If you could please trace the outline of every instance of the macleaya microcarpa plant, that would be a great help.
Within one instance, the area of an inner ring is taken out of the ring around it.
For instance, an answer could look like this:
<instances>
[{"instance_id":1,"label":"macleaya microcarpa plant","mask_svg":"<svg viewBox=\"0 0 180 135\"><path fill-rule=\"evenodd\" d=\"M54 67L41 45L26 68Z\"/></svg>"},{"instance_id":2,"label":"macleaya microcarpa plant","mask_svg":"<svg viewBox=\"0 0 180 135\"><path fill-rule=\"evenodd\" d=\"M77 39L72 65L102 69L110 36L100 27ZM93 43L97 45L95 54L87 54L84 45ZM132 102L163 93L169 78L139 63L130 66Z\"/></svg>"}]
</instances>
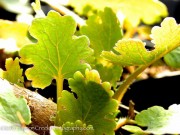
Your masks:
<instances>
[{"instance_id":1,"label":"macleaya microcarpa plant","mask_svg":"<svg viewBox=\"0 0 180 135\"><path fill-rule=\"evenodd\" d=\"M33 37L35 42L22 47L19 52L20 60L17 57L15 60L9 59L6 60L6 71L0 70L0 76L15 84L22 85L23 80L22 75L22 70L19 65L19 62L32 66L25 71L26 78L32 81L32 87L43 89L51 84L53 79L56 79L57 91L57 109L56 116L54 120L55 124L49 132L53 135L111 135L115 134L115 129L122 128L130 132L137 134L166 134L164 133L175 134L180 133L180 129L175 127L179 124L180 115L179 112L179 105L171 105L168 110L158 106L155 106L141 112L135 116L135 119L127 118L118 118L116 114L120 113L119 106L124 95L129 87L140 73L141 73L149 66L165 56L165 60L168 61L169 65L174 65L174 61L170 62L167 54L180 46L180 27L176 22L174 18L168 17L163 20L160 26L153 27L151 33L152 42L154 45L154 49L150 51L145 48L146 44L139 39L130 38L126 39L123 38L123 30L116 15L116 9L124 4L128 6L128 2L124 0L120 0L121 4L119 4L113 9L113 4L109 7L104 8L105 6L95 8L102 9L95 14L89 17L84 26L80 26L77 34L77 22L69 15L61 16L57 11L51 11L45 16L34 19L29 29L29 33ZM3 87L0 93L0 107L2 108L0 114L0 119L4 119L9 125L18 124L23 129L21 120L24 119L26 125L30 124L31 118L29 108L25 103L25 99L13 97L11 100L10 98L13 94L10 88ZM164 5L158 1L157 3L151 0L141 3L131 0L130 3L135 2L137 6L149 3L156 6L159 13L156 17L152 10L152 18L148 18L144 15L140 16L133 21L129 17L132 13L127 12L123 8L123 12L127 13L127 17L125 22L127 30L131 31L133 27L137 26L141 19L148 24L154 23L162 17L167 15L166 9ZM123 72L124 66L139 66L133 73L119 85L117 83ZM71 92L63 89L63 82L67 78ZM22 134L29 134L26 131L22 129ZM7 106L13 106L13 109L8 109ZM145 131L141 127L148 127ZM16 76L12 76L15 72L18 74ZM21 106L13 105L15 104L22 104ZM90 5L94 5L93 0ZM127 123L136 124L135 126ZM177 63L174 67L178 67ZM20 111L24 108L24 112ZM73 127L77 127L75 130Z\"/></svg>"}]
</instances>

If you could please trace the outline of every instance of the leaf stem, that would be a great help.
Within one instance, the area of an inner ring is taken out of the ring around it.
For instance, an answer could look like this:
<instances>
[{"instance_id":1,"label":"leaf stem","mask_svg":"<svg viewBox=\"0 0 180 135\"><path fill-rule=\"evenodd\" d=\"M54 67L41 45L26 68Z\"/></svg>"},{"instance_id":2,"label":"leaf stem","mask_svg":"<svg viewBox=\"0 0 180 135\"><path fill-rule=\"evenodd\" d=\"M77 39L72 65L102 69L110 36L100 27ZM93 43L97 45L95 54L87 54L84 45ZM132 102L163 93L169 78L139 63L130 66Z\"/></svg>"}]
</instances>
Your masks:
<instances>
[{"instance_id":1,"label":"leaf stem","mask_svg":"<svg viewBox=\"0 0 180 135\"><path fill-rule=\"evenodd\" d=\"M133 74L132 74L120 85L118 89L115 93L113 97L115 99L119 101L120 103L124 95L127 91L129 87L134 81L136 77L146 69L149 65L144 65L139 67L138 67Z\"/></svg>"},{"instance_id":2,"label":"leaf stem","mask_svg":"<svg viewBox=\"0 0 180 135\"><path fill-rule=\"evenodd\" d=\"M60 75L56 78L57 90L57 110L60 110L61 106L58 104L58 100L62 95L63 87L63 83L64 79L62 75Z\"/></svg>"},{"instance_id":3,"label":"leaf stem","mask_svg":"<svg viewBox=\"0 0 180 135\"><path fill-rule=\"evenodd\" d=\"M133 120L128 118L120 118L118 122L117 123L115 130L116 131L123 126L127 124L136 124L136 121Z\"/></svg>"}]
</instances>

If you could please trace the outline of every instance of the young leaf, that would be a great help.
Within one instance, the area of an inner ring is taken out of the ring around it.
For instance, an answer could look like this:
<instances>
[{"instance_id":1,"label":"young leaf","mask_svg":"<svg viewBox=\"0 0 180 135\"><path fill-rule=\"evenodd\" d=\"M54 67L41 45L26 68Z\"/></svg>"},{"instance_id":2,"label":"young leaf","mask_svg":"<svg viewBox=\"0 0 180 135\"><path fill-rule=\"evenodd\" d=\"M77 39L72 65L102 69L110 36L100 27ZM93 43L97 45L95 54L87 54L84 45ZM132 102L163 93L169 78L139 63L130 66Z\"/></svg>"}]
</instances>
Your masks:
<instances>
[{"instance_id":1,"label":"young leaf","mask_svg":"<svg viewBox=\"0 0 180 135\"><path fill-rule=\"evenodd\" d=\"M86 25L81 27L80 30L81 33L88 36L89 39L91 44L90 47L94 49L95 56L98 57L99 57L103 49L104 50L109 51L113 48L115 43L119 40L122 39L122 31L120 27L120 24L117 18L115 13L109 8L105 8L103 12L101 11L96 15L91 16L86 22Z\"/></svg>"},{"instance_id":2,"label":"young leaf","mask_svg":"<svg viewBox=\"0 0 180 135\"><path fill-rule=\"evenodd\" d=\"M85 75L84 77L79 71L74 74L74 78L69 79L69 83L72 90L74 92L77 94L77 99L72 95L74 94L67 92L69 91L63 91L62 94L62 98L60 98L58 102L61 106L61 110L58 112L56 121L57 125L58 126L62 126L63 123L68 122L75 122L76 120L80 120L84 124L88 125L92 125L94 129L94 133L99 135L102 134L107 134L109 135L114 134L114 129L116 125L115 118L113 114L117 112L118 110L118 105L116 100L112 99L112 92L110 89L110 84L106 82L101 82L99 75L97 71L93 70L92 71L86 70Z\"/></svg>"},{"instance_id":3,"label":"young leaf","mask_svg":"<svg viewBox=\"0 0 180 135\"><path fill-rule=\"evenodd\" d=\"M164 56L164 60L166 63L168 65L175 68L180 68L180 58L179 60L180 56L180 47L177 48Z\"/></svg>"},{"instance_id":4,"label":"young leaf","mask_svg":"<svg viewBox=\"0 0 180 135\"><path fill-rule=\"evenodd\" d=\"M29 80L32 80L32 86L35 87L44 88L51 84L52 79L56 79L57 83L61 82L64 78L68 78L73 76L74 72L78 70L83 72L85 68L89 67L85 62L86 58L87 58L92 54L92 50L88 47L89 41L87 37L83 36L77 37L72 35L76 32L76 24L72 17L68 16L62 16L58 13L54 11L50 11L47 16L48 17L42 18L38 18L33 21L30 30L30 34L39 41L35 44L28 45L21 49L19 54L21 58L20 61L25 64L33 64L33 67L26 70L26 75Z\"/></svg>"},{"instance_id":5,"label":"young leaf","mask_svg":"<svg viewBox=\"0 0 180 135\"><path fill-rule=\"evenodd\" d=\"M103 51L102 54L103 57L114 63L116 63L123 66L140 65L148 65L164 56L166 54L176 48L180 45L180 37L178 36L180 33L180 26L176 24L176 22L173 18L167 17L169 18L165 18L161 24L161 27L155 26L152 30L152 35L151 35L153 40L152 41L155 45L155 49L151 51L147 51L145 48L145 44L142 41L133 39L128 39L120 40L116 45L114 48L119 54L113 52Z\"/></svg>"},{"instance_id":6,"label":"young leaf","mask_svg":"<svg viewBox=\"0 0 180 135\"><path fill-rule=\"evenodd\" d=\"M31 116L29 106L28 108L26 100L22 97L18 98L16 98L13 92L13 88L5 79L4 81L0 81L0 115L0 119L1 119L5 122L4 124L8 126L14 125L14 127L20 125L18 126L25 124L27 125L31 123ZM0 123L2 127L3 124L4 123ZM21 117L18 116L21 115ZM20 126L19 128L21 128ZM14 130L16 130L15 128Z\"/></svg>"},{"instance_id":7,"label":"young leaf","mask_svg":"<svg viewBox=\"0 0 180 135\"><path fill-rule=\"evenodd\" d=\"M70 0L69 3L71 6L75 7L75 9L78 13L82 14L86 13L84 12L85 10L88 14L92 14L92 11L95 10L102 10L107 6L113 9L116 13L119 11L123 13L123 14L126 18L126 23L130 23L132 27L133 26L136 27L140 22L141 21L148 24L152 24L159 21L161 17L165 17L169 14L168 13L166 6L161 2L157 0L156 1L152 0L143 0L139 1L135 0L118 0L114 1L108 0L84 0L80 2L76 0ZM87 8L88 10L90 12L87 12Z\"/></svg>"},{"instance_id":8,"label":"young leaf","mask_svg":"<svg viewBox=\"0 0 180 135\"><path fill-rule=\"evenodd\" d=\"M19 60L17 57L13 62L13 59L12 58L8 58L7 60L6 58L6 70L8 71L2 71L4 70L0 69L0 77L7 80L12 83L16 84L20 86L23 86L24 79L22 75L23 69L21 69L19 64Z\"/></svg>"},{"instance_id":9,"label":"young leaf","mask_svg":"<svg viewBox=\"0 0 180 135\"><path fill-rule=\"evenodd\" d=\"M85 125L87 124L83 124L80 120L77 120L75 123L67 122L66 123L61 126L63 127L51 127L51 135L94 135L94 130L92 126L91 125L87 126Z\"/></svg>"},{"instance_id":10,"label":"young leaf","mask_svg":"<svg viewBox=\"0 0 180 135\"><path fill-rule=\"evenodd\" d=\"M99 73L101 77L102 82L103 81L107 81L110 82L113 87L116 88L117 84L117 80L118 82L122 74L123 70L123 68L119 66L114 65L110 63L106 64L108 65L97 64L92 68L95 69L99 72Z\"/></svg>"},{"instance_id":11,"label":"young leaf","mask_svg":"<svg viewBox=\"0 0 180 135\"><path fill-rule=\"evenodd\" d=\"M93 68L99 71L101 78L104 81L108 81L115 85L115 84L120 77L122 72L122 69L102 59L102 57L100 57L101 52L104 50L108 51L112 50L112 49L116 42L122 38L122 31L120 27L120 24L114 12L109 8L105 8L104 11L101 11L96 15L91 16L86 22L86 25L81 27L80 30L81 33L88 36L90 40L90 47L94 50L95 60L96 62L91 65ZM116 72L116 74L112 74L112 72ZM106 75L104 74L105 72L106 74Z\"/></svg>"},{"instance_id":12,"label":"young leaf","mask_svg":"<svg viewBox=\"0 0 180 135\"><path fill-rule=\"evenodd\" d=\"M122 128L124 129L134 133L155 134L179 134L180 132L179 126L176 125L180 125L180 105L172 105L167 109L169 110L165 110L164 108L157 106L152 107L147 109L148 110L143 110L143 111L136 115L135 120L137 124L137 125L145 127L147 127L147 130L143 130L140 128L136 126L131 126L127 125Z\"/></svg>"}]
</instances>

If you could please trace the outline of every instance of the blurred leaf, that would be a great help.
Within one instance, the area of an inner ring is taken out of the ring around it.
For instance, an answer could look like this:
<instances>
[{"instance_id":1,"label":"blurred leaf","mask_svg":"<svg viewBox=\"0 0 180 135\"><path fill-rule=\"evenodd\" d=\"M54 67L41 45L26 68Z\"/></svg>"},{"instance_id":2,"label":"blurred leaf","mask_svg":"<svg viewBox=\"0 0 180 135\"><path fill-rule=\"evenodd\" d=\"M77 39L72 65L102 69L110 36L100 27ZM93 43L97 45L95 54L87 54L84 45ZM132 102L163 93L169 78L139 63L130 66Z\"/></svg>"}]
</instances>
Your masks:
<instances>
[{"instance_id":1,"label":"blurred leaf","mask_svg":"<svg viewBox=\"0 0 180 135\"><path fill-rule=\"evenodd\" d=\"M131 126L127 125L122 128L124 129L134 133L154 134L178 134L180 133L180 129L178 125L180 125L180 105L178 105L174 104L169 107L168 110L166 110L162 107L158 106L154 106L143 111L136 115L135 120L138 123L136 124L143 127L147 127L147 129L146 130L142 130L142 129L136 126Z\"/></svg>"},{"instance_id":2,"label":"blurred leaf","mask_svg":"<svg viewBox=\"0 0 180 135\"><path fill-rule=\"evenodd\" d=\"M13 62L13 59L12 58L8 58L7 60L6 58L6 62L5 66L7 71L2 71L4 70L0 69L0 77L2 77L2 78L7 80L12 83L16 84L20 86L23 86L24 79L22 74L23 70L24 69L21 69L19 64L19 60L17 57Z\"/></svg>"},{"instance_id":3,"label":"blurred leaf","mask_svg":"<svg viewBox=\"0 0 180 135\"><path fill-rule=\"evenodd\" d=\"M106 82L101 83L100 77L97 71L95 70L86 70L85 75L84 77L79 71L74 74L74 78L69 79L70 88L77 94L77 99L75 98L73 94L67 91L63 91L62 94L62 98L60 98L58 102L61 106L61 110L58 112L57 117L57 124L58 126L62 126L64 122L75 122L76 120L80 120L84 124L88 125L92 125L94 129L94 134L101 135L103 134L114 135L114 130L116 126L115 118L114 115L118 110L118 104L116 100L112 99L113 94L110 88L110 84Z\"/></svg>"},{"instance_id":4,"label":"blurred leaf","mask_svg":"<svg viewBox=\"0 0 180 135\"><path fill-rule=\"evenodd\" d=\"M66 79L73 76L75 71L83 71L90 66L85 63L86 59L94 52L88 47L89 41L86 36L81 36L77 37L73 35L76 30L76 24L72 17L68 16L62 16L58 13L54 11L50 11L47 16L48 17L42 18L38 18L33 21L30 30L30 34L39 41L37 43L28 45L21 49L19 54L21 58L20 61L25 64L31 64L35 65L31 68L27 69L25 73L28 79L32 81L32 87L44 88L49 85L50 85L52 80L56 79L57 83L61 79Z\"/></svg>"},{"instance_id":5,"label":"blurred leaf","mask_svg":"<svg viewBox=\"0 0 180 135\"><path fill-rule=\"evenodd\" d=\"M164 56L164 60L166 63L168 65L175 68L180 68L180 47L177 48Z\"/></svg>"},{"instance_id":6,"label":"blurred leaf","mask_svg":"<svg viewBox=\"0 0 180 135\"><path fill-rule=\"evenodd\" d=\"M141 26L137 28L138 37L141 39L150 40L151 39L150 34L151 34L151 30L152 28L150 26L144 25L145 26Z\"/></svg>"},{"instance_id":7,"label":"blurred leaf","mask_svg":"<svg viewBox=\"0 0 180 135\"><path fill-rule=\"evenodd\" d=\"M116 13L119 11L123 13L126 18L126 24L130 24L131 26L135 27L142 21L147 24L152 24L160 21L161 17L165 17L169 14L168 13L166 6L161 2L157 0L139 0L141 1L135 0L92 0L84 0L80 1L74 0L70 0L69 3L69 4L75 8L75 11L81 14L87 13L91 15L94 10L102 10L106 7L109 7L113 9Z\"/></svg>"},{"instance_id":8,"label":"blurred leaf","mask_svg":"<svg viewBox=\"0 0 180 135\"><path fill-rule=\"evenodd\" d=\"M105 51L102 52L102 56L108 60L112 62L123 66L147 65L163 57L164 55L178 47L180 44L180 37L178 36L180 33L180 26L178 25L177 24L174 18L167 17L161 24L161 27L155 26L152 30L152 34L151 36L153 40L152 41L155 45L155 49L151 51L147 51L145 47L145 45L142 41L134 39L124 39L119 41L114 48L116 52L117 53Z\"/></svg>"},{"instance_id":9,"label":"blurred leaf","mask_svg":"<svg viewBox=\"0 0 180 135\"><path fill-rule=\"evenodd\" d=\"M10 83L5 80L1 80L0 83L0 121L0 126L2 130L0 130L0 134L7 133L5 134L12 133L18 135L28 135L30 131L26 128L20 125L25 124L27 125L31 123L31 117L30 110L25 99L23 97L17 98L15 96L13 92L13 86L9 84ZM20 114L22 118L20 118L18 114ZM24 122L26 123L23 123Z\"/></svg>"},{"instance_id":10,"label":"blurred leaf","mask_svg":"<svg viewBox=\"0 0 180 135\"><path fill-rule=\"evenodd\" d=\"M1 6L7 10L11 12L20 14L23 13L32 13L32 8L30 6L29 0L0 0L0 6Z\"/></svg>"},{"instance_id":11,"label":"blurred leaf","mask_svg":"<svg viewBox=\"0 0 180 135\"><path fill-rule=\"evenodd\" d=\"M13 50L16 51L17 51L21 48L26 44L28 44L32 42L29 40L27 34L28 36L28 28L29 26L27 24L18 22L14 22L5 20L0 20L0 38L3 39L14 39L16 42L17 50ZM5 50L7 48L11 48L14 46L11 47L11 43L8 47L4 46ZM1 45L2 47L2 44Z\"/></svg>"},{"instance_id":12,"label":"blurred leaf","mask_svg":"<svg viewBox=\"0 0 180 135\"><path fill-rule=\"evenodd\" d=\"M45 15L42 9L41 8L40 0L37 0L31 4L33 8L36 13L35 17L37 18L41 17L45 17Z\"/></svg>"},{"instance_id":13,"label":"blurred leaf","mask_svg":"<svg viewBox=\"0 0 180 135\"><path fill-rule=\"evenodd\" d=\"M8 82L2 81L1 80L0 96L0 118L6 119L7 120L13 123L17 123L21 124L19 119L17 115L17 112L20 112L24 120L27 125L31 123L31 119L30 110L25 99L23 97L17 98L15 96L13 92L13 88L12 87Z\"/></svg>"}]
</instances>

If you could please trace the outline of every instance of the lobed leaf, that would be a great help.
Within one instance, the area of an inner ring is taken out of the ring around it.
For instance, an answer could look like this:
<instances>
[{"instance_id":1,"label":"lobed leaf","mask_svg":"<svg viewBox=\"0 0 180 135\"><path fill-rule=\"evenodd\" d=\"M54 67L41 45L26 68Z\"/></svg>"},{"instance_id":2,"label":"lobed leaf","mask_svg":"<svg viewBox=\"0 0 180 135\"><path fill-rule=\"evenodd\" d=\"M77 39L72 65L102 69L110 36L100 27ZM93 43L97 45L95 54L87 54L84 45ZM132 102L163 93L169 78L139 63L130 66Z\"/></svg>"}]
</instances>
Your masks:
<instances>
[{"instance_id":1,"label":"lobed leaf","mask_svg":"<svg viewBox=\"0 0 180 135\"><path fill-rule=\"evenodd\" d=\"M110 63L104 60L100 55L103 50L110 51L118 40L122 39L123 33L122 35L122 31L120 27L120 24L114 12L109 8L105 8L104 11L99 11L97 15L90 16L86 22L86 25L81 27L80 28L80 32L85 35L87 35L90 40L90 47L94 50L95 62L90 64L92 65L91 66L99 72L102 80L105 81L107 81L111 83L115 86L116 83L119 79L121 75L122 71L122 69L117 66ZM116 74L112 74L112 72L116 72Z\"/></svg>"},{"instance_id":2,"label":"lobed leaf","mask_svg":"<svg viewBox=\"0 0 180 135\"><path fill-rule=\"evenodd\" d=\"M35 87L44 88L49 85L53 79L57 79L61 78L66 79L73 76L75 71L83 71L90 66L84 62L92 53L92 50L88 47L89 41L86 36L81 36L77 37L73 35L76 30L76 24L72 17L68 16L60 16L60 14L54 11L50 11L47 16L48 17L42 18L38 18L33 21L29 31L31 35L39 41L35 44L28 45L21 49L19 54L21 58L20 61L25 64L33 64L33 67L26 70L26 75L29 80L32 80L32 86Z\"/></svg>"},{"instance_id":3,"label":"lobed leaf","mask_svg":"<svg viewBox=\"0 0 180 135\"><path fill-rule=\"evenodd\" d=\"M158 106L154 106L143 111L136 115L135 120L139 126L147 127L146 131L136 126L131 126L127 125L122 128L124 129L134 133L155 134L179 134L180 132L179 126L176 126L180 124L180 105L178 105L174 104L169 107L168 110L166 110L162 107Z\"/></svg>"},{"instance_id":4,"label":"lobed leaf","mask_svg":"<svg viewBox=\"0 0 180 135\"><path fill-rule=\"evenodd\" d=\"M62 94L62 98L60 98L58 102L61 106L61 108L57 115L57 125L61 127L63 123L68 122L75 122L76 120L80 120L84 124L88 125L92 125L94 129L94 134L107 134L109 135L114 134L114 129L116 126L115 118L113 114L117 112L118 110L118 104L116 100L112 99L112 92L110 89L110 84L106 82L101 82L98 72L94 70L90 71L86 70L85 75L84 77L79 71L74 74L74 78L69 79L70 88L77 94L77 99L72 95L74 94L67 92L69 91L63 91Z\"/></svg>"},{"instance_id":5,"label":"lobed leaf","mask_svg":"<svg viewBox=\"0 0 180 135\"><path fill-rule=\"evenodd\" d=\"M0 77L7 80L12 83L19 85L19 86L23 86L24 79L22 74L23 70L23 69L20 68L19 62L19 58L16 58L13 62L13 59L12 58L8 58L7 60L6 58L6 62L5 66L7 71L2 71L4 70L0 69Z\"/></svg>"},{"instance_id":6,"label":"lobed leaf","mask_svg":"<svg viewBox=\"0 0 180 135\"><path fill-rule=\"evenodd\" d=\"M70 0L69 3L69 4L75 8L76 12L77 12L81 14L92 14L92 12L98 10L102 10L106 7L109 7L113 9L116 13L119 11L125 16L125 21L127 25L130 24L130 25L135 27L138 26L141 21L142 21L147 24L152 24L160 21L161 17L166 17L168 14L167 8L163 3L158 0L143 0L139 1L135 0L94 0L83 0L79 2L80 1L74 0Z\"/></svg>"},{"instance_id":7,"label":"lobed leaf","mask_svg":"<svg viewBox=\"0 0 180 135\"><path fill-rule=\"evenodd\" d=\"M123 66L140 65L146 65L150 64L158 59L162 58L164 55L178 47L180 44L180 37L178 36L180 33L180 27L173 18L167 17L169 18L165 18L161 24L161 27L157 26L153 27L152 32L152 36L151 34L152 39L152 43L156 44L154 45L155 49L151 51L149 51L145 49L145 45L142 41L135 39L125 39L118 41L118 42L114 48L114 49L116 52L109 51L111 52L105 51L103 51L102 54L103 57L112 62Z\"/></svg>"},{"instance_id":8,"label":"lobed leaf","mask_svg":"<svg viewBox=\"0 0 180 135\"><path fill-rule=\"evenodd\" d=\"M86 22L86 25L81 27L80 30L81 33L85 35L87 35L90 40L90 46L93 50L94 48L94 53L96 57L99 57L103 49L104 50L109 51L113 48L115 43L119 40L122 39L123 33L122 35L122 31L120 27L120 24L114 12L109 8L105 8L104 11L99 11L97 15L90 16Z\"/></svg>"}]
</instances>

